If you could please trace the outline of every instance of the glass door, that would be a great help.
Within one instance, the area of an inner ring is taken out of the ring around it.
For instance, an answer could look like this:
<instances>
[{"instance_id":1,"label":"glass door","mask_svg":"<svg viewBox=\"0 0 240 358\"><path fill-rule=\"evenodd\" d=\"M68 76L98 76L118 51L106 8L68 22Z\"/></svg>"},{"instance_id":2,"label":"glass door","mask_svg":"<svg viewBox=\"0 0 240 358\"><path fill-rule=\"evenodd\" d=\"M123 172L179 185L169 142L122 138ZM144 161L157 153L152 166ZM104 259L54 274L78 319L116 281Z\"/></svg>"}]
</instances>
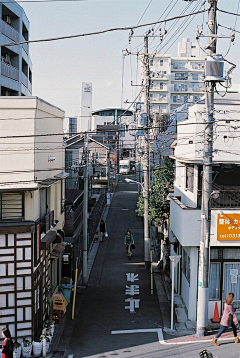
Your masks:
<instances>
[{"instance_id":1,"label":"glass door","mask_svg":"<svg viewBox=\"0 0 240 358\"><path fill-rule=\"evenodd\" d=\"M229 292L233 292L234 294L234 307L236 308L240 308L240 263L224 263L223 286L223 300L222 304L223 308L225 303L226 297Z\"/></svg>"}]
</instances>

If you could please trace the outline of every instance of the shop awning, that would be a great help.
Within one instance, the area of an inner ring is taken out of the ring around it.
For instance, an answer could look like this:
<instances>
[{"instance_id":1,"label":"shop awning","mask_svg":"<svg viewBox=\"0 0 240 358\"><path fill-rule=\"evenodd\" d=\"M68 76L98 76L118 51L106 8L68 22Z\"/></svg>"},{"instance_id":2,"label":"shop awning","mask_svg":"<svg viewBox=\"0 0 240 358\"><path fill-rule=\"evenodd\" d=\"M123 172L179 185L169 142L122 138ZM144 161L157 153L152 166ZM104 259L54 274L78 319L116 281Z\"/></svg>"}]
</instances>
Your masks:
<instances>
[{"instance_id":1,"label":"shop awning","mask_svg":"<svg viewBox=\"0 0 240 358\"><path fill-rule=\"evenodd\" d=\"M50 231L42 238L40 246L41 251L42 250L46 250L49 246L54 240L56 237L56 232L54 231Z\"/></svg>"},{"instance_id":2,"label":"shop awning","mask_svg":"<svg viewBox=\"0 0 240 358\"><path fill-rule=\"evenodd\" d=\"M62 255L65 249L66 243L67 242L61 242L63 243L59 243L56 245L51 253L51 256L53 256L57 258L61 255Z\"/></svg>"}]
</instances>

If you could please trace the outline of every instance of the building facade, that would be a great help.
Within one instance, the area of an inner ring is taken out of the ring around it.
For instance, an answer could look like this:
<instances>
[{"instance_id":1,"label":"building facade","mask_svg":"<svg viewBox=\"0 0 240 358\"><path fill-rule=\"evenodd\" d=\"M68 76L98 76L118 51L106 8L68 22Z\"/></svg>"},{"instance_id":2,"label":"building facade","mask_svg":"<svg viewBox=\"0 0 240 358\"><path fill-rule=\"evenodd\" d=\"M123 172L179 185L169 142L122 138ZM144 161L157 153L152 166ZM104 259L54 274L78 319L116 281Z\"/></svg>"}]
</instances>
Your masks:
<instances>
[{"instance_id":1,"label":"building facade","mask_svg":"<svg viewBox=\"0 0 240 358\"><path fill-rule=\"evenodd\" d=\"M0 114L1 118L0 129L2 138L0 146L1 155L0 160L2 171L0 182L0 248L0 325L9 327L13 337L20 342L25 338L31 340L39 336L42 329L44 320L51 314L49 303L51 294L59 283L61 278L62 262L62 254L64 250L64 227L65 179L67 175L64 171L64 150L61 133L63 129L64 112L36 97L1 97L0 102Z\"/></svg>"},{"instance_id":2,"label":"building facade","mask_svg":"<svg viewBox=\"0 0 240 358\"><path fill-rule=\"evenodd\" d=\"M202 97L204 90L204 84L203 80L205 59L201 56L196 43L192 43L189 39L183 39L183 41L178 44L178 56L174 57L169 54L149 54L149 66L150 86L149 90L150 102L150 112L152 115L156 114L160 116L163 115L168 115L175 110L178 106L187 102L188 101L195 103Z\"/></svg>"},{"instance_id":3,"label":"building facade","mask_svg":"<svg viewBox=\"0 0 240 358\"><path fill-rule=\"evenodd\" d=\"M212 190L217 190L221 193L218 199L208 199L211 210L210 261L208 318L212 318L216 301L221 315L223 311L224 303L228 292L235 292L235 308L240 307L240 281L239 277L240 269L240 186L239 182L240 168L238 137L238 127L235 123L238 119L238 112L240 108L240 99L231 97L224 99L215 99L214 113L215 121L214 128L213 159ZM199 251L200 244L201 218L202 177L204 149L204 133L206 116L204 100L190 107L188 118L177 125L177 138L174 148L174 156L176 169L174 194L171 198L170 211L170 240L172 244L172 255L181 255L181 259L176 269L175 291L181 295L186 306L189 320L196 320L197 308Z\"/></svg>"},{"instance_id":4,"label":"building facade","mask_svg":"<svg viewBox=\"0 0 240 358\"><path fill-rule=\"evenodd\" d=\"M29 21L22 7L14 1L10 3L1 3L0 7L1 21L0 43L4 45L1 48L1 74L0 76L1 96L30 96L32 92L32 66L29 54L29 44L25 43L20 45L14 45L14 43L28 41L29 39Z\"/></svg>"}]
</instances>

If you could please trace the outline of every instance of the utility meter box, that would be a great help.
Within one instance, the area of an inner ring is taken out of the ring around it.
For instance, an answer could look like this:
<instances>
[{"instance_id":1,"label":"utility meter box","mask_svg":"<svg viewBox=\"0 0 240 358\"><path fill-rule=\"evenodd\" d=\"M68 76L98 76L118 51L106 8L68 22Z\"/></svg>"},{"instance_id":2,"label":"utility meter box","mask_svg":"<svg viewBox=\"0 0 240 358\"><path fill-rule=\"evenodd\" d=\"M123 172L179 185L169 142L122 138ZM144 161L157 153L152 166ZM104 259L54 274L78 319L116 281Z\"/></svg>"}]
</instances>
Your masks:
<instances>
[{"instance_id":1,"label":"utility meter box","mask_svg":"<svg viewBox=\"0 0 240 358\"><path fill-rule=\"evenodd\" d=\"M204 81L208 81L223 82L225 81L224 72L224 61L222 55L214 55L213 57L209 56L207 56L207 60L205 66L205 77Z\"/></svg>"}]
</instances>

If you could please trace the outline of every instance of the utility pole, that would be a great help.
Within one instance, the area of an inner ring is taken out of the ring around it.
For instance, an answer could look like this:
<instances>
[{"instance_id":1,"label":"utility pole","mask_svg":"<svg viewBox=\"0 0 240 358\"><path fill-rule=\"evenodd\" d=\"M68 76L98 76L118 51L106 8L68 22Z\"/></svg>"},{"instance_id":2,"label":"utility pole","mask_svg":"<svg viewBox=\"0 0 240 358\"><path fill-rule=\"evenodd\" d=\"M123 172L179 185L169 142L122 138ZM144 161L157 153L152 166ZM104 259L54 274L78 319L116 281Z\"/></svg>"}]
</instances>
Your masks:
<instances>
[{"instance_id":1,"label":"utility pole","mask_svg":"<svg viewBox=\"0 0 240 358\"><path fill-rule=\"evenodd\" d=\"M111 196L110 191L110 162L111 164L110 159L110 149L111 151L110 147L109 147L107 155L107 206L110 206L110 194Z\"/></svg>"},{"instance_id":2,"label":"utility pole","mask_svg":"<svg viewBox=\"0 0 240 358\"><path fill-rule=\"evenodd\" d=\"M150 121L150 117L149 94L149 67L148 44L148 33L144 33L144 55L143 59L144 69L144 84L143 82L144 88L144 111L147 115L147 119L146 124L144 137L145 141L144 146L144 158L143 162L144 180L144 190L143 194L144 198L144 259L146 267L150 266L150 240L149 236L148 213L148 206L149 184L149 177L148 173L149 169L149 147L148 128Z\"/></svg>"},{"instance_id":3,"label":"utility pole","mask_svg":"<svg viewBox=\"0 0 240 358\"><path fill-rule=\"evenodd\" d=\"M198 300L197 323L197 336L201 337L204 336L208 323L208 310L209 288L209 278L210 256L210 241L211 219L211 212L209 213L209 203L212 190L212 169L213 147L214 101L214 90L215 82L206 80L205 83L205 95L206 117L204 148L204 157L202 181L202 195L201 218L201 230L200 249L198 278ZM216 53L217 31L216 15L217 5L217 0L208 0L209 5L208 14L208 36L209 40L206 48L209 56L213 57ZM216 35L212 37L211 35Z\"/></svg>"},{"instance_id":4,"label":"utility pole","mask_svg":"<svg viewBox=\"0 0 240 358\"><path fill-rule=\"evenodd\" d=\"M84 186L83 217L83 260L82 279L83 285L86 286L87 284L87 261L88 255L87 251L88 245L88 133L85 133L84 143L85 145L85 160L84 181Z\"/></svg>"}]
</instances>

